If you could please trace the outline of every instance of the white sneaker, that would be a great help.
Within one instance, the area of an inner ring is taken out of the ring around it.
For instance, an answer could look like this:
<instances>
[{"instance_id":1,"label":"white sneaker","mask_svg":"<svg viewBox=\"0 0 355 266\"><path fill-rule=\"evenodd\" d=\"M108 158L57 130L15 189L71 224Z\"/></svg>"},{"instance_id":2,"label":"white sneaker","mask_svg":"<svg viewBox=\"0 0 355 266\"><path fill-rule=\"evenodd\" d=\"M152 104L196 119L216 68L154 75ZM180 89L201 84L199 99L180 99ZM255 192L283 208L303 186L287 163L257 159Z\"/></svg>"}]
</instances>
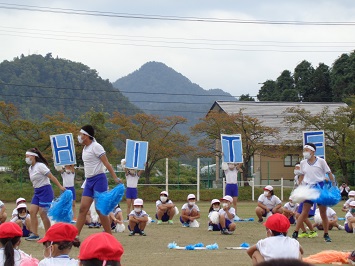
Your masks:
<instances>
[{"instance_id":1,"label":"white sneaker","mask_svg":"<svg viewBox=\"0 0 355 266\"><path fill-rule=\"evenodd\" d=\"M209 226L208 227L208 231L213 231L213 226L211 225Z\"/></svg>"},{"instance_id":2,"label":"white sneaker","mask_svg":"<svg viewBox=\"0 0 355 266\"><path fill-rule=\"evenodd\" d=\"M346 228L344 226L340 225L338 227L339 230L344 230Z\"/></svg>"}]
</instances>

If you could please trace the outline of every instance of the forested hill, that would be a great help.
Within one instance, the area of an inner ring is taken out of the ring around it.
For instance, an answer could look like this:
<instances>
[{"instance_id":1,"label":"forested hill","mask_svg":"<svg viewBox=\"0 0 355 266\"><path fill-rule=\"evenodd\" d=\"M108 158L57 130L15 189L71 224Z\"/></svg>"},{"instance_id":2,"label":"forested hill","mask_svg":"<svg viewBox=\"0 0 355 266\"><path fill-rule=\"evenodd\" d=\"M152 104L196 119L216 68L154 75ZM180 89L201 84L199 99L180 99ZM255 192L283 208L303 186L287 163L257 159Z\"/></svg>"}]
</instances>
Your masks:
<instances>
[{"instance_id":1,"label":"forested hill","mask_svg":"<svg viewBox=\"0 0 355 266\"><path fill-rule=\"evenodd\" d=\"M170 116L175 115L182 116L188 119L188 125L184 127L183 132L187 134L187 127L196 124L199 118L205 116L215 100L226 100L233 101L236 99L229 94L219 89L205 90L198 85L192 82L187 78L173 69L160 62L148 62L139 69L113 83L114 87L118 88L131 102L147 113L165 116Z\"/></svg>"},{"instance_id":2,"label":"forested hill","mask_svg":"<svg viewBox=\"0 0 355 266\"><path fill-rule=\"evenodd\" d=\"M96 71L83 64L64 59L53 58L50 53L45 56L39 55L33 55L16 57L13 61L3 61L0 65L0 101L14 104L25 118L40 119L45 114L53 114L58 112L62 112L67 116L74 119L93 108L97 111L102 111L110 113L114 111L118 111L129 114L133 114L137 112L142 112L138 108L129 102L129 100L113 87L109 80L103 80Z\"/></svg>"}]
</instances>

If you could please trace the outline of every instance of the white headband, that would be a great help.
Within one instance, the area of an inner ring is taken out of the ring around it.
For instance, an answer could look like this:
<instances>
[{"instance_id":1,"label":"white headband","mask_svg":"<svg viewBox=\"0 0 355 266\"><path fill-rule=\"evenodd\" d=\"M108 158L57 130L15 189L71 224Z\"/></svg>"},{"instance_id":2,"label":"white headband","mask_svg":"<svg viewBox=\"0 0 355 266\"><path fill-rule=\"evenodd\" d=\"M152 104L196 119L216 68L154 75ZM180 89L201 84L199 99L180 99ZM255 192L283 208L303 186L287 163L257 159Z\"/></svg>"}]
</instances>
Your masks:
<instances>
[{"instance_id":1,"label":"white headband","mask_svg":"<svg viewBox=\"0 0 355 266\"><path fill-rule=\"evenodd\" d=\"M307 148L313 151L315 151L315 150L312 146L308 145L306 145L302 148L306 149Z\"/></svg>"},{"instance_id":2,"label":"white headband","mask_svg":"<svg viewBox=\"0 0 355 266\"><path fill-rule=\"evenodd\" d=\"M38 153L37 155L36 153L27 151L26 154L27 155L29 155L33 156L38 157Z\"/></svg>"},{"instance_id":3,"label":"white headband","mask_svg":"<svg viewBox=\"0 0 355 266\"><path fill-rule=\"evenodd\" d=\"M94 137L87 133L85 130L81 129L80 132L81 133L85 134L93 138L94 138Z\"/></svg>"}]
</instances>

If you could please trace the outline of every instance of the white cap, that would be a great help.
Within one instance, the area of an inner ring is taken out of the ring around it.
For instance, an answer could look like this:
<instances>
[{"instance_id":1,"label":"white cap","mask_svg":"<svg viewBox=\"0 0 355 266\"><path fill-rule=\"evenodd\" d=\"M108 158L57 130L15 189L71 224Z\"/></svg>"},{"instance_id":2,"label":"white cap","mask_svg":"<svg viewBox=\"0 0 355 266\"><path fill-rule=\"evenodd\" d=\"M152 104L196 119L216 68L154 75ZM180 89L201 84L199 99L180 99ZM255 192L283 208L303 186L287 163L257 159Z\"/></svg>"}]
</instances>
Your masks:
<instances>
[{"instance_id":1,"label":"white cap","mask_svg":"<svg viewBox=\"0 0 355 266\"><path fill-rule=\"evenodd\" d=\"M196 196L194 194L190 194L187 196L187 200L192 199L196 199Z\"/></svg>"},{"instance_id":2,"label":"white cap","mask_svg":"<svg viewBox=\"0 0 355 266\"><path fill-rule=\"evenodd\" d=\"M167 191L163 191L159 193L161 194L160 195L164 194L168 196L168 192Z\"/></svg>"},{"instance_id":3,"label":"white cap","mask_svg":"<svg viewBox=\"0 0 355 266\"><path fill-rule=\"evenodd\" d=\"M349 204L349 206L354 207L355 207L355 201L351 201Z\"/></svg>"},{"instance_id":4,"label":"white cap","mask_svg":"<svg viewBox=\"0 0 355 266\"><path fill-rule=\"evenodd\" d=\"M233 203L233 198L231 196L227 195L225 196L220 200L225 200L230 202Z\"/></svg>"},{"instance_id":5,"label":"white cap","mask_svg":"<svg viewBox=\"0 0 355 266\"><path fill-rule=\"evenodd\" d=\"M16 209L25 208L27 209L27 205L24 203L20 203L16 208Z\"/></svg>"},{"instance_id":6,"label":"white cap","mask_svg":"<svg viewBox=\"0 0 355 266\"><path fill-rule=\"evenodd\" d=\"M214 199L211 201L211 205L215 204L216 203L220 203L220 200L216 199Z\"/></svg>"},{"instance_id":7,"label":"white cap","mask_svg":"<svg viewBox=\"0 0 355 266\"><path fill-rule=\"evenodd\" d=\"M270 185L268 185L263 189L265 190L272 191L273 189L274 188Z\"/></svg>"},{"instance_id":8,"label":"white cap","mask_svg":"<svg viewBox=\"0 0 355 266\"><path fill-rule=\"evenodd\" d=\"M23 201L26 202L25 198L18 198L16 201L16 206L19 202Z\"/></svg>"},{"instance_id":9,"label":"white cap","mask_svg":"<svg viewBox=\"0 0 355 266\"><path fill-rule=\"evenodd\" d=\"M143 200L138 198L134 200L134 204L132 205L137 206L139 206L137 205L143 206Z\"/></svg>"},{"instance_id":10,"label":"white cap","mask_svg":"<svg viewBox=\"0 0 355 266\"><path fill-rule=\"evenodd\" d=\"M355 191L353 190L349 192L348 195L349 196L355 196Z\"/></svg>"}]
</instances>

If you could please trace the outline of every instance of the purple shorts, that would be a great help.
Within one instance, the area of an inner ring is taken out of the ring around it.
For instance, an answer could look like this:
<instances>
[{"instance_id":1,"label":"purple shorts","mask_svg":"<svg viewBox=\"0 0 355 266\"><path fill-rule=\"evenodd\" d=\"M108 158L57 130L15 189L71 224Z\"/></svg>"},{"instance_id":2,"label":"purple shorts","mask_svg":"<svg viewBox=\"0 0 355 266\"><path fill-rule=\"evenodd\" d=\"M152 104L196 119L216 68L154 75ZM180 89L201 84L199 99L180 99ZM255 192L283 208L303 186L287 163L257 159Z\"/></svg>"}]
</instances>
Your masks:
<instances>
[{"instance_id":1,"label":"purple shorts","mask_svg":"<svg viewBox=\"0 0 355 266\"><path fill-rule=\"evenodd\" d=\"M133 188L127 187L126 190L126 199L137 199L138 193L138 192L137 188Z\"/></svg>"},{"instance_id":2,"label":"purple shorts","mask_svg":"<svg viewBox=\"0 0 355 266\"><path fill-rule=\"evenodd\" d=\"M236 184L226 184L225 193L225 194L230 196L233 197L238 197L238 185Z\"/></svg>"},{"instance_id":3,"label":"purple shorts","mask_svg":"<svg viewBox=\"0 0 355 266\"><path fill-rule=\"evenodd\" d=\"M350 229L348 223L346 223L344 227L346 228L344 228L347 233L353 233L353 230Z\"/></svg>"},{"instance_id":4,"label":"purple shorts","mask_svg":"<svg viewBox=\"0 0 355 266\"><path fill-rule=\"evenodd\" d=\"M225 220L225 226L228 230L230 224L233 223L229 220ZM219 224L220 230L223 229L221 225L222 224Z\"/></svg>"},{"instance_id":5,"label":"purple shorts","mask_svg":"<svg viewBox=\"0 0 355 266\"><path fill-rule=\"evenodd\" d=\"M138 226L138 223L137 223L134 228L133 230L131 229L129 225L128 224L128 229L131 231L134 231L136 233L140 233L141 231Z\"/></svg>"},{"instance_id":6,"label":"purple shorts","mask_svg":"<svg viewBox=\"0 0 355 266\"><path fill-rule=\"evenodd\" d=\"M66 189L72 191L73 197L73 201L77 200L76 199L76 195L75 188L73 187L65 187Z\"/></svg>"},{"instance_id":7,"label":"purple shorts","mask_svg":"<svg viewBox=\"0 0 355 266\"><path fill-rule=\"evenodd\" d=\"M304 201L313 205L309 211L308 213L308 217L313 217L315 215L316 207L317 207L316 203L314 203L310 201ZM300 215L302 213L304 202L301 202L299 206L297 211Z\"/></svg>"},{"instance_id":8,"label":"purple shorts","mask_svg":"<svg viewBox=\"0 0 355 266\"><path fill-rule=\"evenodd\" d=\"M23 234L22 237L28 237L31 233L26 227L24 224L22 230Z\"/></svg>"},{"instance_id":9,"label":"purple shorts","mask_svg":"<svg viewBox=\"0 0 355 266\"><path fill-rule=\"evenodd\" d=\"M103 192L107 191L108 187L108 183L106 175L103 173L102 173L95 176L88 178L86 178L86 182L84 190L82 196L87 196L93 198L94 198L94 193L95 191L99 192Z\"/></svg>"},{"instance_id":10,"label":"purple shorts","mask_svg":"<svg viewBox=\"0 0 355 266\"><path fill-rule=\"evenodd\" d=\"M54 193L51 185L46 185L39 188L35 188L34 191L34 195L32 199L31 204L37 205L38 206L42 208L49 208L54 198Z\"/></svg>"},{"instance_id":11,"label":"purple shorts","mask_svg":"<svg viewBox=\"0 0 355 266\"><path fill-rule=\"evenodd\" d=\"M215 224L209 223L210 224L208 225L213 227L213 230L211 231L220 231L221 229L219 224Z\"/></svg>"},{"instance_id":12,"label":"purple shorts","mask_svg":"<svg viewBox=\"0 0 355 266\"><path fill-rule=\"evenodd\" d=\"M167 212L163 214L162 218L161 218L163 222L167 222L169 219L169 215L167 213ZM157 220L158 218L157 213L155 216Z\"/></svg>"}]
</instances>

